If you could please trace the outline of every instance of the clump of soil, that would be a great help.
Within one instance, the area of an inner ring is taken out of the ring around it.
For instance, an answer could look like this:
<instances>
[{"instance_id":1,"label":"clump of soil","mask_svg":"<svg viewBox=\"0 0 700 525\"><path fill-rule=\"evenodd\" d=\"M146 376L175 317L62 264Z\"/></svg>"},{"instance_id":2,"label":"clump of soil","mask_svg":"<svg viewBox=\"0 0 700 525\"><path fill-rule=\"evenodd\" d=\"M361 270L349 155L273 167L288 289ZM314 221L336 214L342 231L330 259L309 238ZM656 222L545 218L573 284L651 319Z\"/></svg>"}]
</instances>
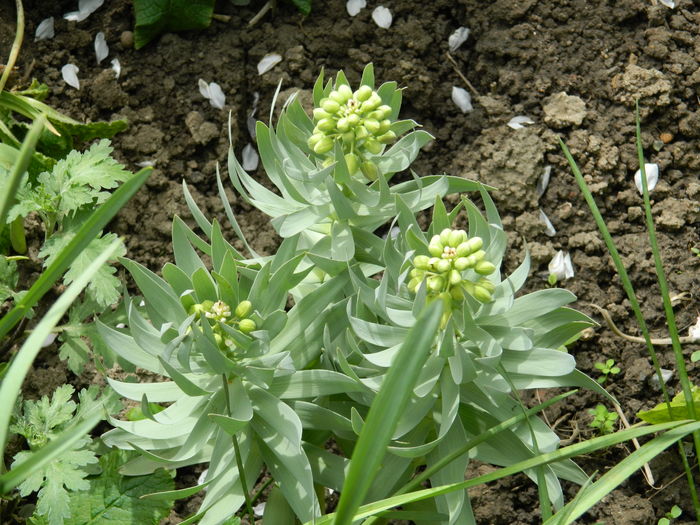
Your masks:
<instances>
[{"instance_id":1,"label":"clump of soil","mask_svg":"<svg viewBox=\"0 0 700 525\"><path fill-rule=\"evenodd\" d=\"M604 246L558 145L559 138L567 143L593 191L639 293L646 318L654 332L664 336L666 327L644 224L641 198L631 181L638 165L634 142L634 104L639 99L646 159L659 165L661 177L652 197L660 244L672 294L681 298L675 308L681 330L693 324L700 308L696 292L700 287L700 261L689 249L700 244L700 111L696 102L700 77L700 12L692 0L678 0L672 10L653 0L539 0L478 2L471 0L385 0L395 19L390 29L379 29L371 19L371 5L351 19L342 0L315 3L311 15L305 18L284 2L253 27L247 26L256 9L221 2L220 12L231 17L229 22L214 21L206 31L168 34L138 52L130 48L127 31L132 29L131 1L114 0L80 24L62 20L62 14L75 8L76 1L27 4L27 35L47 16L56 16L56 37L36 43L28 36L19 66L51 86L50 104L79 120L127 118L131 127L113 140L118 158L136 171L138 163L153 163L156 169L145 187L112 224L113 231L126 236L130 256L156 270L171 258L170 229L174 213L190 219L180 186L184 180L204 214L224 221L216 181L217 163L225 179L230 132L236 155L252 140L247 124L255 99L260 96L258 116L264 118L279 81L284 89L308 90L322 67L329 75L342 68L355 84L365 64L373 61L378 80L395 80L405 89L403 116L415 119L436 137L412 167L420 174L447 173L476 179L498 188L494 194L513 248L507 266L512 270L528 248L535 262L529 289L546 286L547 263L558 249L571 252L576 276L562 284L579 296L579 308L600 320L590 302L606 308L622 329L636 335L638 330ZM661 401L643 345L623 342L603 326L572 348L581 369L596 376L594 363L613 358L623 370L606 384L629 418ZM688 517L691 511L676 456L670 452L652 464L660 489L649 487L637 473L580 523L649 524L678 503ZM536 492L529 480L518 478L470 492L481 523L531 524L538 520ZM603 400L587 392L546 413L565 439L573 433L590 437L588 408ZM274 250L278 239L264 217L227 189L227 196L248 239L263 254ZM96 62L92 42L97 31L104 31L112 58L121 60L121 77ZM588 472L604 471L630 452L620 447L580 462ZM197 81L218 82L227 96L224 110L215 109L198 93ZM12 36L13 10L9 0L0 1L0 48L5 56ZM449 99L453 85L472 91L474 111L464 114ZM81 90L70 88L61 80L60 68L69 61L80 67ZM472 30L467 42L448 55L448 36L462 25ZM282 62L261 76L255 65L266 53L282 54ZM546 167L551 166L551 184L540 198L534 188ZM516 115L529 116L535 123L515 131L506 125ZM551 219L557 234L548 237L540 217L540 209ZM660 350L661 366L673 369L671 352ZM690 377L697 377L697 365L690 365ZM677 391L677 376L668 384ZM261 167L254 175L263 180Z\"/></svg>"}]
</instances>

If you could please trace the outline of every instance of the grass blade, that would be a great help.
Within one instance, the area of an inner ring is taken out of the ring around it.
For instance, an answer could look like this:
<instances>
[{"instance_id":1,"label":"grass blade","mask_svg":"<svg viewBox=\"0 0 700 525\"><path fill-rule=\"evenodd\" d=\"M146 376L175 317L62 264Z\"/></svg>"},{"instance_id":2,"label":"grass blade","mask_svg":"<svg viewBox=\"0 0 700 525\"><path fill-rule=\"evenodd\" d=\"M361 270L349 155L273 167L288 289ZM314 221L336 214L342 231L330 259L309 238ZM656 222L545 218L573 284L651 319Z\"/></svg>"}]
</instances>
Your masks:
<instances>
[{"instance_id":1,"label":"grass blade","mask_svg":"<svg viewBox=\"0 0 700 525\"><path fill-rule=\"evenodd\" d=\"M353 522L356 511L363 501L380 466L395 427L407 403L434 341L442 313L442 301L436 301L424 311L408 334L384 380L381 389L372 403L366 420L354 450L338 505L334 525L349 525Z\"/></svg>"}]
</instances>

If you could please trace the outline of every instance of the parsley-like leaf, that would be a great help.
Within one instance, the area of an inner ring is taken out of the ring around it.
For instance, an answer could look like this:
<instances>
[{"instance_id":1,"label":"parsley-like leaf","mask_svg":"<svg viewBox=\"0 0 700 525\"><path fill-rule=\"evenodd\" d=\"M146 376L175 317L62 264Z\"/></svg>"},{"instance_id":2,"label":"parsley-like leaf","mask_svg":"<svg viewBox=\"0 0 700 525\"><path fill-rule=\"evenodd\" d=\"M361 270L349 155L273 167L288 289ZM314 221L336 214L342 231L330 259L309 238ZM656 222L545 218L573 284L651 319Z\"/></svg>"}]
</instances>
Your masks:
<instances>
[{"instance_id":1,"label":"parsley-like leaf","mask_svg":"<svg viewBox=\"0 0 700 525\"><path fill-rule=\"evenodd\" d=\"M63 521L63 525L82 525L98 523L113 525L156 525L169 514L172 502L140 497L155 492L173 490L174 484L172 477L167 471L161 469L147 476L132 476L122 477L117 470L127 461L128 453L116 449L98 460L102 470L101 475L87 479L89 486L87 491L70 494L69 505L71 517ZM32 525L52 525L45 516L34 516L28 521Z\"/></svg>"}]
</instances>

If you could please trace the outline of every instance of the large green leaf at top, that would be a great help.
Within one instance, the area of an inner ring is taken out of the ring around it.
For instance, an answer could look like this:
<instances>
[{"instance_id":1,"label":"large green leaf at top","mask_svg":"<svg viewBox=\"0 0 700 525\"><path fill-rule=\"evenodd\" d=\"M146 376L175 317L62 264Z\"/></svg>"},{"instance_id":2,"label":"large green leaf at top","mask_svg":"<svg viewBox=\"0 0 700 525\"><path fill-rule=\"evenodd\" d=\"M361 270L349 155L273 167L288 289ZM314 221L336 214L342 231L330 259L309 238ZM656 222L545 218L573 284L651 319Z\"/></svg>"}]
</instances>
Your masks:
<instances>
[{"instance_id":1,"label":"large green leaf at top","mask_svg":"<svg viewBox=\"0 0 700 525\"><path fill-rule=\"evenodd\" d=\"M203 29L209 26L212 17L215 0L134 0L135 24L134 36L136 49L140 49L160 34L177 31Z\"/></svg>"}]
</instances>

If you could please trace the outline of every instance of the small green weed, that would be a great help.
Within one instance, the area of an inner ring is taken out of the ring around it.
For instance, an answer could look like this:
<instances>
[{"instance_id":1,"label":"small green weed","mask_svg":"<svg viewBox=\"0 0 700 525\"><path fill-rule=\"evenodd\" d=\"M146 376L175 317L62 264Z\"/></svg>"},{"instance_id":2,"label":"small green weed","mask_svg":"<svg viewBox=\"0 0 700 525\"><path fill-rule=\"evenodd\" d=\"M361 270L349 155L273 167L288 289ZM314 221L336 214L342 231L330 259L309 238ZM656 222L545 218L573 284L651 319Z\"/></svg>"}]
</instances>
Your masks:
<instances>
[{"instance_id":1,"label":"small green weed","mask_svg":"<svg viewBox=\"0 0 700 525\"><path fill-rule=\"evenodd\" d=\"M608 359L604 362L598 362L594 364L594 367L601 372L601 375L597 378L597 382L602 385L607 381L610 375L616 375L620 373L621 369L617 366L615 366L615 361L612 359Z\"/></svg>"},{"instance_id":2,"label":"small green weed","mask_svg":"<svg viewBox=\"0 0 700 525\"><path fill-rule=\"evenodd\" d=\"M589 409L588 412L594 416L594 420L589 423L589 427L596 429L602 435L609 434L614 432L614 425L618 418L619 417L617 413L609 411L604 405L599 404L593 409Z\"/></svg>"}]
</instances>

